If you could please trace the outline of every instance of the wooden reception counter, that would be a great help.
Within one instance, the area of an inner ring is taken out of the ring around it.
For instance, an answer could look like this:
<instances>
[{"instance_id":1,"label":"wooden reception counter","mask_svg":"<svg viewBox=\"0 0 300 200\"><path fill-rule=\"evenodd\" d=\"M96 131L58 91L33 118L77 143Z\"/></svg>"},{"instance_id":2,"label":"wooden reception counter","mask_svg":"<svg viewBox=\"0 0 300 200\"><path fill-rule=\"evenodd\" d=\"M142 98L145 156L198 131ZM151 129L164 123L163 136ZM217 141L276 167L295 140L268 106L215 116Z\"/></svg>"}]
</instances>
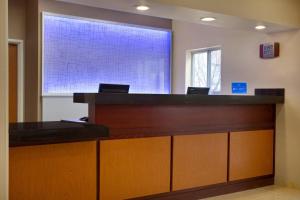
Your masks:
<instances>
[{"instance_id":1,"label":"wooden reception counter","mask_svg":"<svg viewBox=\"0 0 300 200\"><path fill-rule=\"evenodd\" d=\"M119 94L74 94L74 103L89 103L89 123L103 125L109 128L109 135L105 137L95 137L89 142L77 140L73 141L61 141L64 143L22 147L11 147L11 177L16 181L11 184L12 199L85 199L116 200L137 198L138 199L196 199L274 184L274 164L276 105L284 103L284 95L230 96L167 95Z\"/></svg>"},{"instance_id":2,"label":"wooden reception counter","mask_svg":"<svg viewBox=\"0 0 300 200\"><path fill-rule=\"evenodd\" d=\"M97 142L100 138L107 137L109 133L107 128L102 126L89 124L60 122L40 122L36 123L20 123L10 124L9 130L10 134L9 165L9 180L10 200L65 200L70 199L74 200L91 199L95 200L97 192L96 186L97 184Z\"/></svg>"}]
</instances>

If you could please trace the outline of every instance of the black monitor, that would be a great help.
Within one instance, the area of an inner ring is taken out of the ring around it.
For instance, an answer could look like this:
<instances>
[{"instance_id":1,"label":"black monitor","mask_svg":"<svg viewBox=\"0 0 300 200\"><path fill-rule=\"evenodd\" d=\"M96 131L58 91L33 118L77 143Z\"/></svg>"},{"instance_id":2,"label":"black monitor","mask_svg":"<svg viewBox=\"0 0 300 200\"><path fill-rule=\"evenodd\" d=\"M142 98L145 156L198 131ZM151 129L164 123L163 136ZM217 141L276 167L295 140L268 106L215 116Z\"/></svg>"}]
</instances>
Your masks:
<instances>
[{"instance_id":1,"label":"black monitor","mask_svg":"<svg viewBox=\"0 0 300 200\"><path fill-rule=\"evenodd\" d=\"M192 94L203 95L208 95L209 93L210 88L204 87L206 88L202 87L188 87L187 92L188 95Z\"/></svg>"},{"instance_id":2,"label":"black monitor","mask_svg":"<svg viewBox=\"0 0 300 200\"><path fill-rule=\"evenodd\" d=\"M275 96L285 96L285 89L283 88L271 88L273 89L269 88L271 89L255 89L255 95L260 95Z\"/></svg>"},{"instance_id":3,"label":"black monitor","mask_svg":"<svg viewBox=\"0 0 300 200\"><path fill-rule=\"evenodd\" d=\"M99 88L98 92L101 93L129 93L129 87L130 87L129 85L113 84L107 84L101 83L99 84Z\"/></svg>"}]
</instances>

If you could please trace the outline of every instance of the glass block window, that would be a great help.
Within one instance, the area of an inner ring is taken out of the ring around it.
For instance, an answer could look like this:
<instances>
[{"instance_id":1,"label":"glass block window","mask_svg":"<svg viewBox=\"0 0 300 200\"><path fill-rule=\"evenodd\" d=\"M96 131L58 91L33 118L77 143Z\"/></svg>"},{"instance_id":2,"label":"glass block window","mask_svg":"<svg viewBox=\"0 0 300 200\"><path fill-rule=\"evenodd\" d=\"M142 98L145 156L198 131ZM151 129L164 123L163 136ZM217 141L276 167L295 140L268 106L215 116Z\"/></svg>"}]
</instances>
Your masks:
<instances>
[{"instance_id":1,"label":"glass block window","mask_svg":"<svg viewBox=\"0 0 300 200\"><path fill-rule=\"evenodd\" d=\"M221 49L217 49L213 48L215 49L209 49L197 51L192 52L191 82L191 86L194 87L210 87L210 92L213 93L220 92L221 90Z\"/></svg>"},{"instance_id":2,"label":"glass block window","mask_svg":"<svg viewBox=\"0 0 300 200\"><path fill-rule=\"evenodd\" d=\"M170 80L171 32L167 30L155 29L116 23L61 16L53 15L55 14L44 13L43 18L43 95L67 94L71 94L75 92L97 92L99 83L130 84L130 93L149 93L166 94L170 93Z\"/></svg>"}]
</instances>

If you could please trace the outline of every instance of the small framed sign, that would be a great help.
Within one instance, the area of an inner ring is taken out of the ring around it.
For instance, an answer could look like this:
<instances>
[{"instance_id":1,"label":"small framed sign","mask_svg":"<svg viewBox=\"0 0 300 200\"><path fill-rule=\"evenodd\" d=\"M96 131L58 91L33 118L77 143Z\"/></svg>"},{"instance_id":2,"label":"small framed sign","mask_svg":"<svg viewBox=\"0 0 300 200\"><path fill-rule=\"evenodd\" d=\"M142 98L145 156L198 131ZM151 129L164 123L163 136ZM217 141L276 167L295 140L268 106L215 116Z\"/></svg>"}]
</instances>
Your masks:
<instances>
[{"instance_id":1,"label":"small framed sign","mask_svg":"<svg viewBox=\"0 0 300 200\"><path fill-rule=\"evenodd\" d=\"M261 44L260 47L260 57L263 59L269 59L279 57L280 48L280 44L277 42L275 43L269 43Z\"/></svg>"},{"instance_id":2,"label":"small framed sign","mask_svg":"<svg viewBox=\"0 0 300 200\"><path fill-rule=\"evenodd\" d=\"M232 82L232 94L247 94L247 83L245 82Z\"/></svg>"}]
</instances>

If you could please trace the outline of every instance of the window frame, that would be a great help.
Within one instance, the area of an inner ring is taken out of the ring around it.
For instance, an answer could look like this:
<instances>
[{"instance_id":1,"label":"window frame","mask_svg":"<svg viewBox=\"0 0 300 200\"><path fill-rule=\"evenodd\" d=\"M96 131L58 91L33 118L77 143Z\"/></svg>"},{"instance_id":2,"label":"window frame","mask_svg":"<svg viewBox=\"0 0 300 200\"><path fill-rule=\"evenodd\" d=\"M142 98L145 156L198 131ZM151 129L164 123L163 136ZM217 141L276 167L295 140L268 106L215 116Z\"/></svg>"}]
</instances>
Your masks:
<instances>
[{"instance_id":1,"label":"window frame","mask_svg":"<svg viewBox=\"0 0 300 200\"><path fill-rule=\"evenodd\" d=\"M190 82L191 86L195 86L193 85L194 83L194 58L196 54L203 53L207 53L207 87L211 88L211 54L213 51L217 51L220 50L221 52L221 58L220 67L222 72L222 48L219 46L216 47L215 47L200 49L191 51L191 67ZM221 88L220 87L220 91L215 91L217 92L221 92Z\"/></svg>"}]
</instances>

